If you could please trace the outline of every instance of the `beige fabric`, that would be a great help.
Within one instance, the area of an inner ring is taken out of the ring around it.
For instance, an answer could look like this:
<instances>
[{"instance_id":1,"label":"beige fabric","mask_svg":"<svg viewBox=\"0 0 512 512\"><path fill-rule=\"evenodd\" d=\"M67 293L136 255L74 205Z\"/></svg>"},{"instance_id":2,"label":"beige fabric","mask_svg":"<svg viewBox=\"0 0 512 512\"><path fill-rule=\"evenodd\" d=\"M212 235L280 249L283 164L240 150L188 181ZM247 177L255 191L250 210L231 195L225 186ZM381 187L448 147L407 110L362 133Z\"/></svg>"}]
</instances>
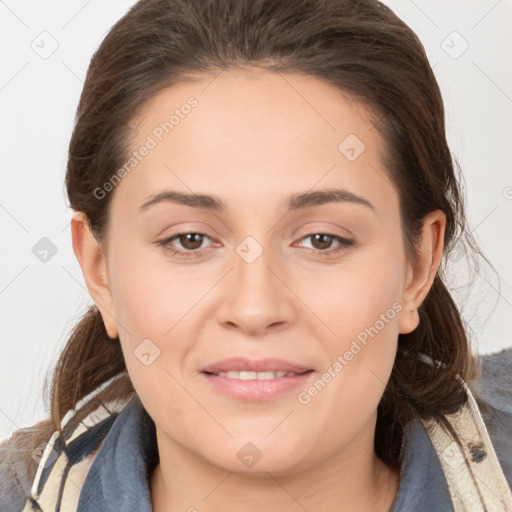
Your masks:
<instances>
[{"instance_id":1,"label":"beige fabric","mask_svg":"<svg viewBox=\"0 0 512 512\"><path fill-rule=\"evenodd\" d=\"M52 457L53 447L61 432L55 432L48 443L41 459L31 490L31 495L43 512L55 512L61 482L68 460L64 452L53 462ZM60 512L76 512L82 486L97 452L92 453L76 464L71 465L65 479ZM102 404L89 415L80 422L67 441L69 443L86 430L99 423L113 413L120 413L130 400L117 400L107 403L105 408ZM37 489L44 468L53 463L50 475L44 486L42 492L38 494ZM39 509L34 508L28 499L22 512L32 512Z\"/></svg>"},{"instance_id":2,"label":"beige fabric","mask_svg":"<svg viewBox=\"0 0 512 512\"><path fill-rule=\"evenodd\" d=\"M485 425L469 387L464 383L468 399L466 404L458 413L445 416L448 420L461 440L462 447L456 442L450 434L435 421L423 421L441 463L448 485L454 506L455 512L512 512L512 494L497 458Z\"/></svg>"},{"instance_id":3,"label":"beige fabric","mask_svg":"<svg viewBox=\"0 0 512 512\"><path fill-rule=\"evenodd\" d=\"M90 466L94 459L95 454L91 454L79 463L72 466L65 480L61 505L60 512L76 512L82 486ZM41 494L36 500L43 512L54 512L56 509L56 500L58 495L63 473L67 463L67 459L63 456L57 459L49 480L47 481ZM22 512L33 512L32 505L27 501Z\"/></svg>"}]
</instances>

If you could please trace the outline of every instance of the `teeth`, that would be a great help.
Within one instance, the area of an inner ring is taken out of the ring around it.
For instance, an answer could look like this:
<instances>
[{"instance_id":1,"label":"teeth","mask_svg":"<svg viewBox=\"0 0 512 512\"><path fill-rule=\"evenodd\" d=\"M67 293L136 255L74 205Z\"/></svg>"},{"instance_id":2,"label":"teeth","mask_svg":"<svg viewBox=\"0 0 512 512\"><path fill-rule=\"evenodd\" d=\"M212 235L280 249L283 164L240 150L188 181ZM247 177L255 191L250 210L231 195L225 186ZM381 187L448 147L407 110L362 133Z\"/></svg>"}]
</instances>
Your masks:
<instances>
[{"instance_id":1,"label":"teeth","mask_svg":"<svg viewBox=\"0 0 512 512\"><path fill-rule=\"evenodd\" d=\"M247 371L228 371L226 372L220 372L216 374L217 376L231 378L231 379L248 380L266 380L296 375L292 371L292 373L281 371L274 372L270 371L259 372Z\"/></svg>"}]
</instances>

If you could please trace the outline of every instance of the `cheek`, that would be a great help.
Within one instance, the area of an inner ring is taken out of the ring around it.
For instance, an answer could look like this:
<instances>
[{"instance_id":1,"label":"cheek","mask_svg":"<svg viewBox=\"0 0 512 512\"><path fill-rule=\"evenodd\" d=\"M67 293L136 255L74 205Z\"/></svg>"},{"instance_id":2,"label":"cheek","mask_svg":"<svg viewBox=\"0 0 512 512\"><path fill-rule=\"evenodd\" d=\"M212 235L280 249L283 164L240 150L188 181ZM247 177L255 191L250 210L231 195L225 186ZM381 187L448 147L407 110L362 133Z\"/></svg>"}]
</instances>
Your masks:
<instances>
[{"instance_id":1,"label":"cheek","mask_svg":"<svg viewBox=\"0 0 512 512\"><path fill-rule=\"evenodd\" d=\"M329 443L337 443L341 446L357 436L374 417L392 370L396 353L398 336L397 317L400 303L391 301L389 295L369 293L342 299L342 304L346 307L338 310L331 323L336 335L330 334L324 338L324 348L328 361L322 370L317 381L301 395L300 401L309 417L315 417L315 425L311 427L311 435L316 438L328 448Z\"/></svg>"},{"instance_id":2,"label":"cheek","mask_svg":"<svg viewBox=\"0 0 512 512\"><path fill-rule=\"evenodd\" d=\"M130 247L123 247L118 252L123 255L117 258L115 266L112 270L112 284L114 308L116 319L126 327L125 339L131 339L130 343L140 342L139 338L153 338L160 341L172 334L168 333L192 310L194 305L205 292L205 285L199 275L195 278L179 270L179 267L170 265L164 258L159 258L155 262L150 253L153 249L137 250Z\"/></svg>"},{"instance_id":3,"label":"cheek","mask_svg":"<svg viewBox=\"0 0 512 512\"><path fill-rule=\"evenodd\" d=\"M397 310L401 309L400 301L402 297L403 271L401 257L392 251L381 246L355 253L339 265L326 266L309 279L298 276L294 284L294 290L307 306L311 313L309 325L318 325L318 330L322 329L326 339L330 339L332 347L337 350L342 349L346 341L358 337L364 338L365 329L369 329L376 325L378 331L384 330L391 331L395 325L397 335Z\"/></svg>"},{"instance_id":4,"label":"cheek","mask_svg":"<svg viewBox=\"0 0 512 512\"><path fill-rule=\"evenodd\" d=\"M124 357L130 377L137 392L144 402L150 404L164 390L170 391L176 384L171 376L180 374L180 366L191 348L189 341L194 338L194 334L186 330L202 324L194 319L197 301L205 292L205 284L199 279L186 279L184 273L180 274L165 264L148 264L143 255L129 252L127 247L122 256L117 258L111 281L114 305L114 314L119 327L119 334Z\"/></svg>"},{"instance_id":5,"label":"cheek","mask_svg":"<svg viewBox=\"0 0 512 512\"><path fill-rule=\"evenodd\" d=\"M142 260L125 256L117 262L115 275L112 281L115 314L119 327L120 340L127 369L134 388L147 409L154 414L171 395L175 397L174 406L166 408L167 422L179 422L179 407L181 403L182 390L175 379L181 381L180 366L190 349L189 342L192 333L185 333L194 312L193 305L201 295L192 287L186 285L184 278L170 273L167 269L156 266L141 264Z\"/></svg>"},{"instance_id":6,"label":"cheek","mask_svg":"<svg viewBox=\"0 0 512 512\"><path fill-rule=\"evenodd\" d=\"M323 380L328 381L323 389L321 383L317 386L320 391L317 398L312 398L319 416L335 414L334 422L348 426L356 418L368 418L376 409L392 370L396 353L398 337L398 316L403 307L400 302L402 284L400 260L383 251L366 259L356 260L350 268L340 268L338 275L331 270L329 277L315 282L315 286L301 290L308 298L308 306L322 322L315 321L319 326L317 331L323 333L323 348L327 357Z\"/></svg>"}]
</instances>

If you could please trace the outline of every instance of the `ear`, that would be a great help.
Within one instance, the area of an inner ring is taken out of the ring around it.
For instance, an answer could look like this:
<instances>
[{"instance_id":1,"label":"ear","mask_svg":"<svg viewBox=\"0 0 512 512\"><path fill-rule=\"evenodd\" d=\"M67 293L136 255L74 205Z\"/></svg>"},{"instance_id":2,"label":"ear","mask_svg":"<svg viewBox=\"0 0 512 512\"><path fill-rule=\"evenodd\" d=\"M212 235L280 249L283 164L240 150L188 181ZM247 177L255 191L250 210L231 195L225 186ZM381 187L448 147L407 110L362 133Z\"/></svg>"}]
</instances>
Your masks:
<instances>
[{"instance_id":1,"label":"ear","mask_svg":"<svg viewBox=\"0 0 512 512\"><path fill-rule=\"evenodd\" d=\"M402 303L403 307L399 314L398 321L399 332L403 334L409 333L415 330L419 323L419 314L415 311L422 304L432 285L442 258L444 245L444 237L446 222L446 215L438 209L427 214L424 219L421 239L417 251L417 257L416 261L408 263L407 273Z\"/></svg>"},{"instance_id":2,"label":"ear","mask_svg":"<svg viewBox=\"0 0 512 512\"><path fill-rule=\"evenodd\" d=\"M84 212L75 212L72 217L71 224L72 239L73 249L81 268L89 292L99 310L103 320L107 333L110 338L114 339L118 336L118 332L113 303L108 276L106 260L103 250L91 231L87 217Z\"/></svg>"}]
</instances>

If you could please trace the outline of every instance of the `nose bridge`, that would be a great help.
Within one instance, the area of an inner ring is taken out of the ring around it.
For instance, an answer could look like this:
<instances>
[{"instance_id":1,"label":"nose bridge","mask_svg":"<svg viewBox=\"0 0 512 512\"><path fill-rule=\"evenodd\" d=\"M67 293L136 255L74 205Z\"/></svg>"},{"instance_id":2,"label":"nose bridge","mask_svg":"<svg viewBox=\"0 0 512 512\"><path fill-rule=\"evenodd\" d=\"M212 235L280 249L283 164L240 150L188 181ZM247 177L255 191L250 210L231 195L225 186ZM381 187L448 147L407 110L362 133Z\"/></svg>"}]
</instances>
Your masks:
<instances>
[{"instance_id":1,"label":"nose bridge","mask_svg":"<svg viewBox=\"0 0 512 512\"><path fill-rule=\"evenodd\" d=\"M242 301L248 306L255 310L270 306L272 302L277 301L277 298L280 293L278 289L278 281L270 269L274 266L272 252L268 237L260 243L255 237L249 235L236 247L235 268L236 289L234 293L238 296L238 301Z\"/></svg>"},{"instance_id":2,"label":"nose bridge","mask_svg":"<svg viewBox=\"0 0 512 512\"><path fill-rule=\"evenodd\" d=\"M278 262L279 258L274 256L269 236L261 243L253 236L249 235L236 246L233 261L234 267L230 282L230 289L218 311L220 322L235 324L245 331L258 331L277 323L286 323L294 319L294 307L292 301L293 295L283 283L283 277L278 278L281 266Z\"/></svg>"},{"instance_id":3,"label":"nose bridge","mask_svg":"<svg viewBox=\"0 0 512 512\"><path fill-rule=\"evenodd\" d=\"M274 283L268 282L276 279L269 268L273 265L272 251L267 240L265 247L252 236L248 236L236 247L235 270L238 291L245 295L248 291L250 295L254 293L268 292L272 291Z\"/></svg>"}]
</instances>

